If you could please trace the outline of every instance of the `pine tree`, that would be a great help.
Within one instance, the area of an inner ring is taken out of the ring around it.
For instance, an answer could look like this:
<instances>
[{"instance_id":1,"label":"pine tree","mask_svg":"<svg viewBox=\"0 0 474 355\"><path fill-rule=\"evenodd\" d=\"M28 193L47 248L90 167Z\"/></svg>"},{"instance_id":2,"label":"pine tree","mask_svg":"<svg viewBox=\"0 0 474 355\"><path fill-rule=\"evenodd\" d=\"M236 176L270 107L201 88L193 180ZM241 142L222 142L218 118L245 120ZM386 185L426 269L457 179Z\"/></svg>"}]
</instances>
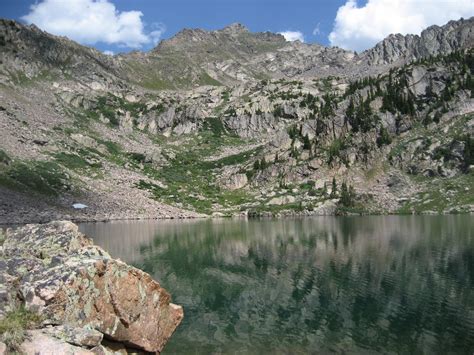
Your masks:
<instances>
[{"instance_id":1,"label":"pine tree","mask_svg":"<svg viewBox=\"0 0 474 355\"><path fill-rule=\"evenodd\" d=\"M260 170L260 161L258 160L257 159L254 163L254 164L253 166L254 170L258 171L256 170Z\"/></svg>"},{"instance_id":2,"label":"pine tree","mask_svg":"<svg viewBox=\"0 0 474 355\"><path fill-rule=\"evenodd\" d=\"M330 194L330 198L335 198L337 195L337 185L335 177L333 177L332 184L332 189Z\"/></svg>"},{"instance_id":3,"label":"pine tree","mask_svg":"<svg viewBox=\"0 0 474 355\"><path fill-rule=\"evenodd\" d=\"M303 149L307 150L311 150L311 144L310 140L308 136L308 134L307 134L303 136Z\"/></svg>"},{"instance_id":4,"label":"pine tree","mask_svg":"<svg viewBox=\"0 0 474 355\"><path fill-rule=\"evenodd\" d=\"M388 132L385 127L382 126L380 130L379 136L377 138L376 142L378 147L382 147L381 146L390 144L392 140L389 133Z\"/></svg>"},{"instance_id":5,"label":"pine tree","mask_svg":"<svg viewBox=\"0 0 474 355\"><path fill-rule=\"evenodd\" d=\"M474 164L474 140L468 133L464 138L464 144L465 142L463 157L464 155L464 168L466 172L467 172L470 166Z\"/></svg>"},{"instance_id":6,"label":"pine tree","mask_svg":"<svg viewBox=\"0 0 474 355\"><path fill-rule=\"evenodd\" d=\"M341 194L340 203L345 207L350 207L354 205L355 191L352 185L348 187L345 181L344 181L341 186Z\"/></svg>"},{"instance_id":7,"label":"pine tree","mask_svg":"<svg viewBox=\"0 0 474 355\"><path fill-rule=\"evenodd\" d=\"M425 90L425 95L428 99L432 99L435 95L433 88L433 84L431 79Z\"/></svg>"},{"instance_id":8,"label":"pine tree","mask_svg":"<svg viewBox=\"0 0 474 355\"><path fill-rule=\"evenodd\" d=\"M350 204L350 197L346 182L344 180L341 185L341 194L340 201L343 206L349 206Z\"/></svg>"},{"instance_id":9,"label":"pine tree","mask_svg":"<svg viewBox=\"0 0 474 355\"><path fill-rule=\"evenodd\" d=\"M353 99L351 96L348 107L346 111L346 115L345 118L346 122L349 122L352 126L352 124L354 120L354 116L355 108Z\"/></svg>"}]
</instances>

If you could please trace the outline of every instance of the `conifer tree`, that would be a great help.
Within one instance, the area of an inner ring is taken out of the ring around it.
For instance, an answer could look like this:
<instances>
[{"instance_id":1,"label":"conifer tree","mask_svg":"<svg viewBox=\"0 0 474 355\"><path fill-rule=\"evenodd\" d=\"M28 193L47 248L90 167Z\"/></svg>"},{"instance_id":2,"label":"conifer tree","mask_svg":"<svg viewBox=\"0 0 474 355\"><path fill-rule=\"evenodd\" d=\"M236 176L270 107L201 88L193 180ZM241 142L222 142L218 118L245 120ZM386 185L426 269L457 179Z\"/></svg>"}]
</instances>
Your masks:
<instances>
[{"instance_id":1,"label":"conifer tree","mask_svg":"<svg viewBox=\"0 0 474 355\"><path fill-rule=\"evenodd\" d=\"M311 150L311 144L310 140L308 136L308 134L307 134L303 136L303 149L307 150Z\"/></svg>"},{"instance_id":2,"label":"conifer tree","mask_svg":"<svg viewBox=\"0 0 474 355\"><path fill-rule=\"evenodd\" d=\"M327 188L327 184L325 181L324 184L322 194L324 197L327 197L328 192Z\"/></svg>"},{"instance_id":3,"label":"conifer tree","mask_svg":"<svg viewBox=\"0 0 474 355\"><path fill-rule=\"evenodd\" d=\"M337 185L335 177L333 177L332 184L332 189L330 194L330 198L335 198L337 195Z\"/></svg>"}]
</instances>

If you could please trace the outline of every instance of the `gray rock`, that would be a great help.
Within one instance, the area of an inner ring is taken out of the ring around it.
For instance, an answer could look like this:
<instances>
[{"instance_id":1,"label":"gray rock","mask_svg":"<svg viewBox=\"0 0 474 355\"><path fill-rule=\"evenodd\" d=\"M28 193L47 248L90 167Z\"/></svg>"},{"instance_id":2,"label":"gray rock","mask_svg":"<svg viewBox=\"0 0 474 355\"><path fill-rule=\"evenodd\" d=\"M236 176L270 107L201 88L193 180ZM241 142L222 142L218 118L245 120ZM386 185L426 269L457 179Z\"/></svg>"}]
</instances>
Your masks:
<instances>
[{"instance_id":1,"label":"gray rock","mask_svg":"<svg viewBox=\"0 0 474 355\"><path fill-rule=\"evenodd\" d=\"M225 184L228 189L233 190L239 189L245 187L248 183L248 179L246 175L247 174L235 174L230 177L230 178Z\"/></svg>"},{"instance_id":2,"label":"gray rock","mask_svg":"<svg viewBox=\"0 0 474 355\"><path fill-rule=\"evenodd\" d=\"M21 354L30 355L46 354L57 355L93 355L94 352L68 343L55 337L46 334L41 330L30 330L27 339L20 347Z\"/></svg>"},{"instance_id":3,"label":"gray rock","mask_svg":"<svg viewBox=\"0 0 474 355\"><path fill-rule=\"evenodd\" d=\"M80 327L74 327L67 325L60 326L50 327L43 329L43 332L56 338L64 341L68 343L82 347L92 348L97 346L101 344L103 337L102 333L92 328L86 327L78 328Z\"/></svg>"},{"instance_id":4,"label":"gray rock","mask_svg":"<svg viewBox=\"0 0 474 355\"><path fill-rule=\"evenodd\" d=\"M297 200L296 199L294 196L288 195L284 195L286 196L275 197L268 201L268 205L281 205L293 203Z\"/></svg>"},{"instance_id":5,"label":"gray rock","mask_svg":"<svg viewBox=\"0 0 474 355\"><path fill-rule=\"evenodd\" d=\"M170 295L147 274L120 261L112 259L105 251L93 245L91 241L78 232L78 227L70 222L54 222L43 225L27 225L16 230L8 230L3 250L3 256L9 262L3 276L5 280L16 280L7 284L23 300L25 308L42 314L45 324L64 325L45 330L49 335L45 340L45 332L33 334L53 348L52 336L77 345L92 347L99 344L103 334L109 338L119 342L123 342L150 352L160 352L184 316L182 308L170 302ZM35 338L31 343L26 343L25 352L32 352L37 347Z\"/></svg>"}]
</instances>

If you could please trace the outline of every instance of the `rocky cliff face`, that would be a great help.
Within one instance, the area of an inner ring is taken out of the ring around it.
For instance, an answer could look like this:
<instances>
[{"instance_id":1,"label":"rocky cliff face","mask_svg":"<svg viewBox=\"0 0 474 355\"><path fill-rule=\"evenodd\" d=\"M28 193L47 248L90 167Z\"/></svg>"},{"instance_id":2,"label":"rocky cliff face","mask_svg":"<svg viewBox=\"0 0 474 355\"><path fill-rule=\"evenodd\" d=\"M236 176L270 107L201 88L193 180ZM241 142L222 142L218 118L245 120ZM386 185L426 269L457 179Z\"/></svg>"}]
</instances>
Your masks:
<instances>
[{"instance_id":1,"label":"rocky cliff face","mask_svg":"<svg viewBox=\"0 0 474 355\"><path fill-rule=\"evenodd\" d=\"M432 26L423 31L420 36L416 35L409 35L405 36L398 34L391 35L379 43L373 48L362 53L360 57L370 65L385 65L395 63L406 63L413 60L425 58L442 54L448 54L454 51L464 48L472 48L474 41L474 19L471 18L466 20L462 19L458 21L451 21L442 27L438 26Z\"/></svg>"},{"instance_id":2,"label":"rocky cliff face","mask_svg":"<svg viewBox=\"0 0 474 355\"><path fill-rule=\"evenodd\" d=\"M162 287L147 274L118 260L114 260L102 249L93 245L91 240L78 232L77 226L69 222L54 222L44 225L30 225L14 230L7 231L0 258L0 275L2 287L1 312L2 317L22 307L29 311L41 315L41 322L33 332L30 340L21 345L19 350L33 354L39 351L43 352L49 346L62 346L65 350L80 354L80 347L91 350L91 353L109 353L102 341L104 337L111 341L149 352L161 352L170 337L183 318L183 308L170 303L171 297Z\"/></svg>"}]
</instances>

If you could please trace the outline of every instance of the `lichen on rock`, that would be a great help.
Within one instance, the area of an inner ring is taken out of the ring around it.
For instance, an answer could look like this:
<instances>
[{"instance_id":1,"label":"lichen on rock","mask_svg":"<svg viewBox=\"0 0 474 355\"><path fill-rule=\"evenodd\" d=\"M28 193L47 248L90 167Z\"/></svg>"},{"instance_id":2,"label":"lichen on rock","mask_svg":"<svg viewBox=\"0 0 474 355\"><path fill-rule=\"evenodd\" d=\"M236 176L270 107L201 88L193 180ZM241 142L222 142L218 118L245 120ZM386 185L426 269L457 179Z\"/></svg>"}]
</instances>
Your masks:
<instances>
[{"instance_id":1,"label":"lichen on rock","mask_svg":"<svg viewBox=\"0 0 474 355\"><path fill-rule=\"evenodd\" d=\"M151 352L161 352L170 337L183 318L183 311L181 307L170 303L171 297L163 288L146 273L113 258L78 231L78 227L71 222L62 221L39 225L27 225L18 229L7 231L2 253L0 275L6 286L5 297L2 297L0 308L4 309L13 308L12 302L20 302L14 297L18 295L26 309L40 313L43 317L45 325L61 326L47 332L43 332L41 336L56 336L76 333L77 337L65 337L65 341L72 344L90 348L98 342L97 331L110 340L122 343L127 346ZM83 331L70 331L78 327Z\"/></svg>"}]
</instances>

